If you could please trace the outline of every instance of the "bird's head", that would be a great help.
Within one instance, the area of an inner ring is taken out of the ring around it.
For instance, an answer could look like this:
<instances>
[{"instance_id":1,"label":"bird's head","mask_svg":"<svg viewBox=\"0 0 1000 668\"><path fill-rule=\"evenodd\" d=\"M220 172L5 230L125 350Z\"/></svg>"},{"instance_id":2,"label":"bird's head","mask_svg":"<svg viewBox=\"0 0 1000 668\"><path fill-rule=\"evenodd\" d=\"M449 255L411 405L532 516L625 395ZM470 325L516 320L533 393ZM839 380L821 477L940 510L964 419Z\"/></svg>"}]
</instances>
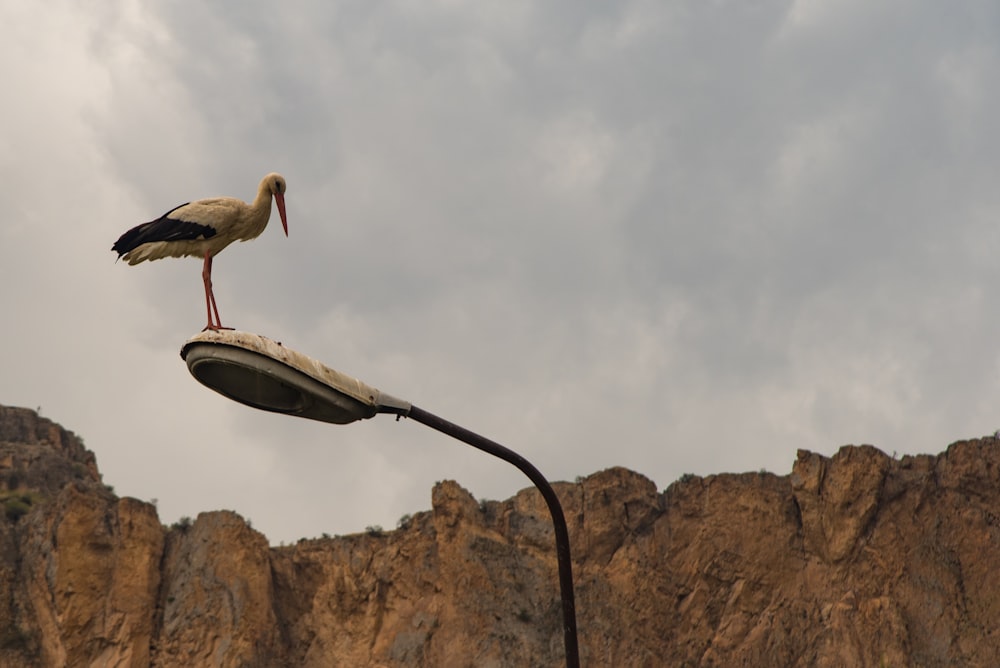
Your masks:
<instances>
[{"instance_id":1,"label":"bird's head","mask_svg":"<svg viewBox=\"0 0 1000 668\"><path fill-rule=\"evenodd\" d=\"M288 235L288 231L284 195L287 187L284 177L276 173L271 173L266 176L262 185L268 189L273 196L276 203L285 234Z\"/></svg>"}]
</instances>

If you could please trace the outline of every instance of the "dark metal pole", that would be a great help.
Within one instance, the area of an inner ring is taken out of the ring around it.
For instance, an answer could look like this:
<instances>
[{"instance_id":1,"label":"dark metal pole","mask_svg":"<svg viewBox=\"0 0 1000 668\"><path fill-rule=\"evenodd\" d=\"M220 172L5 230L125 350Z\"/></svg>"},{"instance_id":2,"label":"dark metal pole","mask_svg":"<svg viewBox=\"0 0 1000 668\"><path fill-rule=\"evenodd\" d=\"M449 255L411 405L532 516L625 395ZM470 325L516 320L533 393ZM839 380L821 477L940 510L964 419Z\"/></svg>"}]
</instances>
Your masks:
<instances>
[{"instance_id":1,"label":"dark metal pole","mask_svg":"<svg viewBox=\"0 0 1000 668\"><path fill-rule=\"evenodd\" d=\"M412 405L408 409L398 413L439 431L504 460L520 469L536 486L547 503L553 521L562 601L566 662L567 668L578 668L580 664L577 634L574 590L568 529L560 502L549 482L530 462L508 448Z\"/></svg>"}]
</instances>

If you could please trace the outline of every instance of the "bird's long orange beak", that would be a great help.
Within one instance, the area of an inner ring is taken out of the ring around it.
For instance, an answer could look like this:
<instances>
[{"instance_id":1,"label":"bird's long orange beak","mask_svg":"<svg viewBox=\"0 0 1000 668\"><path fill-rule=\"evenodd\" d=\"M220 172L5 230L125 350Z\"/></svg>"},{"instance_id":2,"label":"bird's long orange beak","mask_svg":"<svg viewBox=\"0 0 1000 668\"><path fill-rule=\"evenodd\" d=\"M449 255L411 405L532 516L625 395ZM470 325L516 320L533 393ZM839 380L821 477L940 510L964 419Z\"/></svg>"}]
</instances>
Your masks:
<instances>
[{"instance_id":1,"label":"bird's long orange beak","mask_svg":"<svg viewBox=\"0 0 1000 668\"><path fill-rule=\"evenodd\" d=\"M275 200L286 237L288 236L288 231L285 206L284 195L283 193L276 193L274 196Z\"/></svg>"}]
</instances>

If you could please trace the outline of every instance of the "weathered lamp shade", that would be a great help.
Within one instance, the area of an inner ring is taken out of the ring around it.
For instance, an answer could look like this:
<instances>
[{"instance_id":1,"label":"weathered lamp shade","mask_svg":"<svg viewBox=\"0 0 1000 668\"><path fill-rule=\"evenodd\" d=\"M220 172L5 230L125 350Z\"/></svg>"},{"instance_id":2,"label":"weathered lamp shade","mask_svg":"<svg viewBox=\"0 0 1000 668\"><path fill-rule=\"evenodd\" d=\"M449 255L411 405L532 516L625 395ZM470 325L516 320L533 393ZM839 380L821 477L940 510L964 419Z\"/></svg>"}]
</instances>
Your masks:
<instances>
[{"instance_id":1,"label":"weathered lamp shade","mask_svg":"<svg viewBox=\"0 0 1000 668\"><path fill-rule=\"evenodd\" d=\"M180 352L192 375L202 384L231 399L258 409L337 424L345 424L383 413L407 414L411 404L397 399L268 338L256 334L232 330L207 330L193 337L185 343Z\"/></svg>"}]
</instances>

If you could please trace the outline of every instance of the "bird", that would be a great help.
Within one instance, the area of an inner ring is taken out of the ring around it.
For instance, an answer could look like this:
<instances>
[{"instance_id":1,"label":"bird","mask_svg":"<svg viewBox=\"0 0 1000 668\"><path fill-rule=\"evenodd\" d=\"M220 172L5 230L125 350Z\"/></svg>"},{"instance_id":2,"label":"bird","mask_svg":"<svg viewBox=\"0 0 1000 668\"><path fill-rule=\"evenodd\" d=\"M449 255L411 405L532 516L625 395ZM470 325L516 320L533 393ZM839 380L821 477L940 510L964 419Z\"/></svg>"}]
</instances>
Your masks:
<instances>
[{"instance_id":1,"label":"bird","mask_svg":"<svg viewBox=\"0 0 1000 668\"><path fill-rule=\"evenodd\" d=\"M197 200L174 207L158 218L131 228L114 243L111 250L118 253L118 257L131 265L163 258L192 256L203 258L202 276L206 298L207 324L203 331L211 330L232 329L222 326L212 287L212 270L213 258L234 241L246 241L259 237L270 220L272 196L277 208L286 237L288 233L285 205L286 180L280 174L270 173L261 180L253 203L246 203L236 198L222 197Z\"/></svg>"}]
</instances>

